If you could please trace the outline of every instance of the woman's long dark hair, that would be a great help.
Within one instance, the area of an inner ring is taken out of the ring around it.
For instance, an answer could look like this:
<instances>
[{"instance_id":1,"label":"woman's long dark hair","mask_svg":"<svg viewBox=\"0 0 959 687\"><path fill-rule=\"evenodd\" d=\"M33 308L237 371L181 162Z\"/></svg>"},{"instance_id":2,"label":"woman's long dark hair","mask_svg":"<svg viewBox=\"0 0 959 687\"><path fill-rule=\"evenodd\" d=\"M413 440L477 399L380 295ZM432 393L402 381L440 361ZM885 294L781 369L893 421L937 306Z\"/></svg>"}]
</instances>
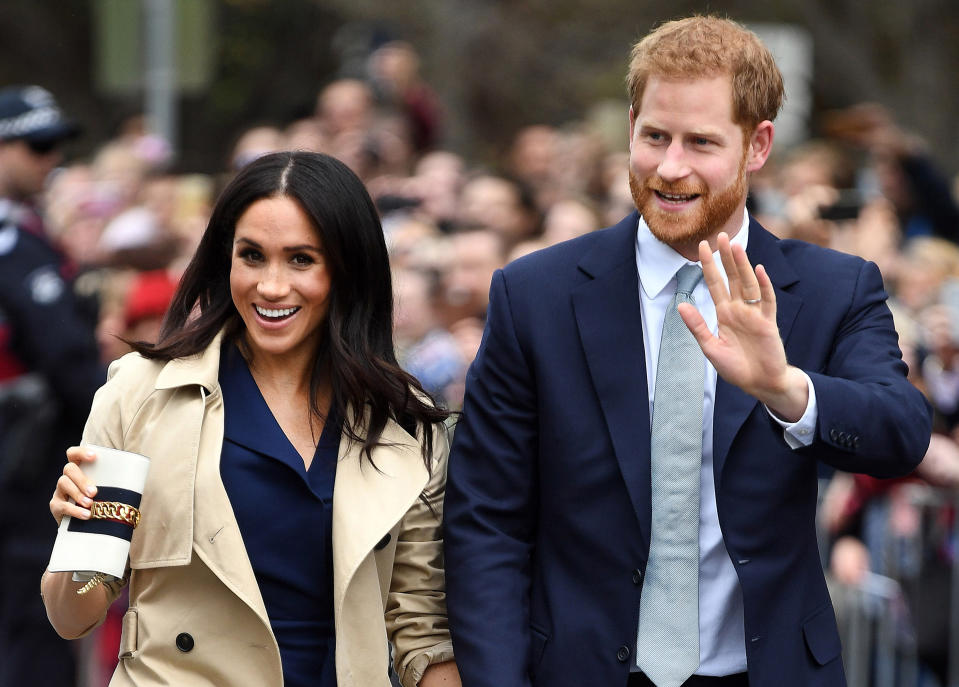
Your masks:
<instances>
[{"instance_id":1,"label":"woman's long dark hair","mask_svg":"<svg viewBox=\"0 0 959 687\"><path fill-rule=\"evenodd\" d=\"M328 315L310 379L310 407L317 416L325 419L317 403L321 386L326 380L332 392L330 413L343 420L345 433L360 444L372 464L371 450L379 444L387 420L396 419L411 435L421 428L424 461L430 472L434 425L446 419L449 413L437 407L415 378L401 369L396 361L392 333L393 299L388 255L379 218L364 185L346 165L327 155L304 152L282 152L264 156L247 165L221 193L196 251L181 280L155 345L136 343L133 347L147 358L166 360L197 354L206 349L222 328L232 340L242 335L243 323L232 301L230 286L231 255L236 222L256 200L284 195L299 203L320 235L331 280ZM350 423L348 409L355 411ZM363 426L365 407L369 413Z\"/></svg>"}]
</instances>

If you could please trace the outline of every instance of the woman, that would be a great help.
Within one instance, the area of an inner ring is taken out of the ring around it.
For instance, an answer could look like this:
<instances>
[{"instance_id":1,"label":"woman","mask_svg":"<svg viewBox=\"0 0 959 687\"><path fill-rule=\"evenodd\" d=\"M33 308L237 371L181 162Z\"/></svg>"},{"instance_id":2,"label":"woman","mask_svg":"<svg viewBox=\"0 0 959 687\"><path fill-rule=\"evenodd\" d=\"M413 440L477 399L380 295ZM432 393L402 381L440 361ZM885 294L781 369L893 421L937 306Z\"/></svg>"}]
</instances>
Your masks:
<instances>
[{"instance_id":1,"label":"woman","mask_svg":"<svg viewBox=\"0 0 959 687\"><path fill-rule=\"evenodd\" d=\"M142 345L112 365L109 381L97 394L81 443L119 448L149 456L151 466L130 548L130 608L124 617L119 666L110 685L258 685L388 686L389 651L403 685L459 684L447 627L439 529L448 442L442 423L447 413L434 407L415 380L397 366L391 341L392 297L387 254L377 213L361 182L343 164L325 155L277 152L247 166L224 191L174 299L156 345ZM52 626L64 637L80 637L98 624L125 581L102 584L80 596L70 573L45 573L41 586ZM89 449L73 447L51 502L52 515L88 519L96 493L79 468L96 457Z\"/></svg>"}]
</instances>

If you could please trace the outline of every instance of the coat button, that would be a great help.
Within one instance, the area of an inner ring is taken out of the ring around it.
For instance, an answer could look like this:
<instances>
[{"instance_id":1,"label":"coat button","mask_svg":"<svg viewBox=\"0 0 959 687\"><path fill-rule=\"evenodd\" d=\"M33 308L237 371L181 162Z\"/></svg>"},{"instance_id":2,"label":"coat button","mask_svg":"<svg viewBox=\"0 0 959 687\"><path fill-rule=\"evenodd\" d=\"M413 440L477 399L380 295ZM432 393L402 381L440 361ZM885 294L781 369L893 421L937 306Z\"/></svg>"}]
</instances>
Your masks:
<instances>
[{"instance_id":1,"label":"coat button","mask_svg":"<svg viewBox=\"0 0 959 687\"><path fill-rule=\"evenodd\" d=\"M838 441L839 435L839 434L836 429L831 429L829 433L829 437L834 441Z\"/></svg>"},{"instance_id":2,"label":"coat button","mask_svg":"<svg viewBox=\"0 0 959 687\"><path fill-rule=\"evenodd\" d=\"M643 571L639 569L635 569L632 573L632 581L635 585L639 585L642 583L643 575Z\"/></svg>"},{"instance_id":3,"label":"coat button","mask_svg":"<svg viewBox=\"0 0 959 687\"><path fill-rule=\"evenodd\" d=\"M392 534L388 533L375 545L374 549L378 551L384 549L388 545L391 540L391 535Z\"/></svg>"},{"instance_id":4,"label":"coat button","mask_svg":"<svg viewBox=\"0 0 959 687\"><path fill-rule=\"evenodd\" d=\"M194 647L195 643L193 637L187 633L181 633L176 636L175 644L180 651L185 653L191 651Z\"/></svg>"},{"instance_id":5,"label":"coat button","mask_svg":"<svg viewBox=\"0 0 959 687\"><path fill-rule=\"evenodd\" d=\"M630 650L627 646L623 645L618 650L616 654L618 661L622 662L626 662L630 655Z\"/></svg>"},{"instance_id":6,"label":"coat button","mask_svg":"<svg viewBox=\"0 0 959 687\"><path fill-rule=\"evenodd\" d=\"M854 436L852 440L852 448L857 449L858 449L860 444L860 440L859 436Z\"/></svg>"}]
</instances>

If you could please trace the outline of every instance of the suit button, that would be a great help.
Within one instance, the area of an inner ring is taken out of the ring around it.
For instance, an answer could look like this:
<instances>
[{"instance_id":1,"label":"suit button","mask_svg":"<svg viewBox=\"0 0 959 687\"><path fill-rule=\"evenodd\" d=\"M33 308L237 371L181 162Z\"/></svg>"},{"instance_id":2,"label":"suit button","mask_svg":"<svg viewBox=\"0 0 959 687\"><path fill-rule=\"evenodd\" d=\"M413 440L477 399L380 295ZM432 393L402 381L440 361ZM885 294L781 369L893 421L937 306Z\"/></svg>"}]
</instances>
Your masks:
<instances>
[{"instance_id":1,"label":"suit button","mask_svg":"<svg viewBox=\"0 0 959 687\"><path fill-rule=\"evenodd\" d=\"M859 448L860 443L860 439L857 435L852 438L852 448L857 449Z\"/></svg>"},{"instance_id":2,"label":"suit button","mask_svg":"<svg viewBox=\"0 0 959 687\"><path fill-rule=\"evenodd\" d=\"M838 441L839 435L839 434L836 429L831 429L829 433L829 437L834 441Z\"/></svg>"},{"instance_id":3,"label":"suit button","mask_svg":"<svg viewBox=\"0 0 959 687\"><path fill-rule=\"evenodd\" d=\"M618 650L616 654L618 661L622 662L626 662L630 655L630 650L627 646L623 645Z\"/></svg>"},{"instance_id":4,"label":"suit button","mask_svg":"<svg viewBox=\"0 0 959 687\"><path fill-rule=\"evenodd\" d=\"M191 651L194 647L195 643L193 637L187 633L181 633L176 636L175 644L180 651L185 653Z\"/></svg>"},{"instance_id":5,"label":"suit button","mask_svg":"<svg viewBox=\"0 0 959 687\"><path fill-rule=\"evenodd\" d=\"M388 533L375 545L374 549L378 551L384 549L389 543L391 539L391 535L392 534Z\"/></svg>"},{"instance_id":6,"label":"suit button","mask_svg":"<svg viewBox=\"0 0 959 687\"><path fill-rule=\"evenodd\" d=\"M642 583L643 575L643 571L639 569L635 569L632 573L632 581L635 585L639 585Z\"/></svg>"}]
</instances>

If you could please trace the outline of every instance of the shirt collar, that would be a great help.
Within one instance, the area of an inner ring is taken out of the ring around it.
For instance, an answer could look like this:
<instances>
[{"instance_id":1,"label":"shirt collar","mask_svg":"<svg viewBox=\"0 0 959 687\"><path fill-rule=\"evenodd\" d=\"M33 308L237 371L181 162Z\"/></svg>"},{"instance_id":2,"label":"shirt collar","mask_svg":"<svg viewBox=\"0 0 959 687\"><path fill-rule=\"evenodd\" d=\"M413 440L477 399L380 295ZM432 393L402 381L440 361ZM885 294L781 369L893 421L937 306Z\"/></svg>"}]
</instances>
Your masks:
<instances>
[{"instance_id":1,"label":"shirt collar","mask_svg":"<svg viewBox=\"0 0 959 687\"><path fill-rule=\"evenodd\" d=\"M643 217L639 216L636 249L636 257L641 286L647 298L653 299L660 294L673 278L678 270L685 264L700 264L690 262L671 247L653 236ZM749 215L744 209L742 224L739 231L730 240L730 244L741 244L745 249L748 241ZM714 260L719 269L724 282L728 283L718 252L713 253Z\"/></svg>"}]
</instances>

